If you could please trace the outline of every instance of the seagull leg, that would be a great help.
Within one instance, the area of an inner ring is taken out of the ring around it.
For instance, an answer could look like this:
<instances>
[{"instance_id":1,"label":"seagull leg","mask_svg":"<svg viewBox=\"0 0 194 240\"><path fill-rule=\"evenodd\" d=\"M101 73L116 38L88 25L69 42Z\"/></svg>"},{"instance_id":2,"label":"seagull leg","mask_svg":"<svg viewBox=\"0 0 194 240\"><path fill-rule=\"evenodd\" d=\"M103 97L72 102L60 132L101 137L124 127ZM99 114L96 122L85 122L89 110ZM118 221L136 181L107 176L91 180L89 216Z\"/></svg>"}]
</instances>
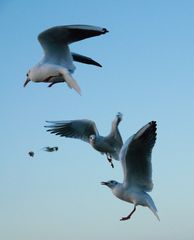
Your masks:
<instances>
[{"instance_id":1,"label":"seagull leg","mask_svg":"<svg viewBox=\"0 0 194 240\"><path fill-rule=\"evenodd\" d=\"M57 83L58 82L52 82L52 83L48 85L48 87L52 87L53 85Z\"/></svg>"},{"instance_id":2,"label":"seagull leg","mask_svg":"<svg viewBox=\"0 0 194 240\"><path fill-rule=\"evenodd\" d=\"M114 166L112 162L112 158L111 155L110 155L107 153L106 152L107 159L110 163L112 168L114 168Z\"/></svg>"},{"instance_id":3,"label":"seagull leg","mask_svg":"<svg viewBox=\"0 0 194 240\"><path fill-rule=\"evenodd\" d=\"M55 80L54 78L63 76L60 74L59 75L51 76L48 77L43 80L43 82L48 83L49 83L52 78L52 82L48 85L48 87L52 87L53 85L57 83L62 82L61 80Z\"/></svg>"},{"instance_id":4,"label":"seagull leg","mask_svg":"<svg viewBox=\"0 0 194 240\"><path fill-rule=\"evenodd\" d=\"M128 216L124 217L121 218L120 221L124 221L130 219L130 218L132 215L136 210L136 205L134 205L134 209L133 210Z\"/></svg>"},{"instance_id":5,"label":"seagull leg","mask_svg":"<svg viewBox=\"0 0 194 240\"><path fill-rule=\"evenodd\" d=\"M41 81L46 83L49 82L50 79L56 76L50 76L46 78Z\"/></svg>"}]
</instances>

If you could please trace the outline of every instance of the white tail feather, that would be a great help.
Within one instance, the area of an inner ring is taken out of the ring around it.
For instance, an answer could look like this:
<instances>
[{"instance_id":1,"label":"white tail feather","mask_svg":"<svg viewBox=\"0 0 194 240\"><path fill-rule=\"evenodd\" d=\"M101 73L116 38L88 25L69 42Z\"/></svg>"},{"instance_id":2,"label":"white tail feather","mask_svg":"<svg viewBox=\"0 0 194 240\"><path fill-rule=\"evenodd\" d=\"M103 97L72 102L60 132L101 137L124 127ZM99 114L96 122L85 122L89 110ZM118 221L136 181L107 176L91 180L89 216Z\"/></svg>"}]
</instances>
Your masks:
<instances>
[{"instance_id":1,"label":"white tail feather","mask_svg":"<svg viewBox=\"0 0 194 240\"><path fill-rule=\"evenodd\" d=\"M147 203L147 207L151 210L158 220L159 222L160 220L160 219L157 213L157 209L151 197L147 194L146 201Z\"/></svg>"},{"instance_id":2,"label":"white tail feather","mask_svg":"<svg viewBox=\"0 0 194 240\"><path fill-rule=\"evenodd\" d=\"M69 87L74 89L76 91L81 95L81 90L75 79L74 79L68 71L64 71L63 69L62 73L64 78L66 82Z\"/></svg>"},{"instance_id":3,"label":"white tail feather","mask_svg":"<svg viewBox=\"0 0 194 240\"><path fill-rule=\"evenodd\" d=\"M159 222L160 220L160 219L156 210L151 208L151 207L148 208L151 210L158 220Z\"/></svg>"}]
</instances>

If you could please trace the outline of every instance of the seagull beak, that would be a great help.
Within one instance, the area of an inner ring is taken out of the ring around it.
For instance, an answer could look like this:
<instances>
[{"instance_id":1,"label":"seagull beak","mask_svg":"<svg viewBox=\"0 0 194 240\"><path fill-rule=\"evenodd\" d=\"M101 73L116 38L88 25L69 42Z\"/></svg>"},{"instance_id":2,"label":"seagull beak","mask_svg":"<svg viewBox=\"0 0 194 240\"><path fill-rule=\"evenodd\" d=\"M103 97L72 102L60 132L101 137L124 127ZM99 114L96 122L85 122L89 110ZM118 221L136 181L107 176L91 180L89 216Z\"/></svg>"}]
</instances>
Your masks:
<instances>
[{"instance_id":1,"label":"seagull beak","mask_svg":"<svg viewBox=\"0 0 194 240\"><path fill-rule=\"evenodd\" d=\"M23 86L23 87L27 87L26 86L31 80L28 78L27 78Z\"/></svg>"},{"instance_id":2,"label":"seagull beak","mask_svg":"<svg viewBox=\"0 0 194 240\"><path fill-rule=\"evenodd\" d=\"M101 185L106 185L107 187L107 182L101 182Z\"/></svg>"}]
</instances>

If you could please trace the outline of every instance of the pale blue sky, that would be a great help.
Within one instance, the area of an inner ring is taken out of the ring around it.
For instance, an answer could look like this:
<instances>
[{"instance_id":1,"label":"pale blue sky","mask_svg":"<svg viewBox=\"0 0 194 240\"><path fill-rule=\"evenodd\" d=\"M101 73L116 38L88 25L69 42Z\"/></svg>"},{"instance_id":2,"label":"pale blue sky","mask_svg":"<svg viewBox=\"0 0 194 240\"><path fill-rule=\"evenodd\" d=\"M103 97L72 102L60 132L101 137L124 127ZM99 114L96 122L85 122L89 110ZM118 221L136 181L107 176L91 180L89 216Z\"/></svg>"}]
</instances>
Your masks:
<instances>
[{"instance_id":1,"label":"pale blue sky","mask_svg":"<svg viewBox=\"0 0 194 240\"><path fill-rule=\"evenodd\" d=\"M0 197L1 212L0 217L0 240L46 240L111 239L160 240L183 239L192 240L194 236L194 85L194 1L152 0L131 0L65 1L36 1L8 0L0 2L0 23L1 33L0 40L1 66L0 70L1 82L0 104L1 108ZM120 222L119 218L126 215L133 209L132 205L115 198L109 190L100 185L100 181L112 179L122 181L122 170L119 162L115 162L115 169L111 169L104 156L95 151L87 144L78 140L61 138L47 133L44 128L45 120L57 120L87 118L95 120L101 134L107 134L112 120L119 110L124 115L120 128L124 141L141 127L149 121L156 120L158 124L158 138L152 154L154 190L150 193L158 209L161 222L157 221L153 214L147 208L139 207L130 221ZM90 56L102 64L104 68L99 68L76 63L77 68L74 75L82 90L82 97L64 84L59 84L49 89L46 85L31 83L24 89L23 85L28 69L42 57L42 50L37 40L37 35L43 30L52 26L67 24L89 24L105 27L109 30L109 34L72 44L71 49L76 52ZM45 146L59 146L59 151L55 153L47 153L39 150ZM36 151L33 161L27 154L30 149Z\"/></svg>"}]
</instances>

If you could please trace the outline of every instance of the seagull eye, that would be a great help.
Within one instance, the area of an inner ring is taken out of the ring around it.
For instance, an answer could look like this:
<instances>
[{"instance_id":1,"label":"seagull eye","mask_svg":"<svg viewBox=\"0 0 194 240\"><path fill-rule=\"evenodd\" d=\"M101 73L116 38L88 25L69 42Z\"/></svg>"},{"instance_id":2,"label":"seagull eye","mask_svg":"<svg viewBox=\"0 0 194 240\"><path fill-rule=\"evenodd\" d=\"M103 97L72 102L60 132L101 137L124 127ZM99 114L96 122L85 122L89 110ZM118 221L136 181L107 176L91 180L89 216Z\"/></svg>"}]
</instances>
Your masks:
<instances>
[{"instance_id":1,"label":"seagull eye","mask_svg":"<svg viewBox=\"0 0 194 240\"><path fill-rule=\"evenodd\" d=\"M27 72L26 76L29 77L29 74Z\"/></svg>"}]
</instances>

